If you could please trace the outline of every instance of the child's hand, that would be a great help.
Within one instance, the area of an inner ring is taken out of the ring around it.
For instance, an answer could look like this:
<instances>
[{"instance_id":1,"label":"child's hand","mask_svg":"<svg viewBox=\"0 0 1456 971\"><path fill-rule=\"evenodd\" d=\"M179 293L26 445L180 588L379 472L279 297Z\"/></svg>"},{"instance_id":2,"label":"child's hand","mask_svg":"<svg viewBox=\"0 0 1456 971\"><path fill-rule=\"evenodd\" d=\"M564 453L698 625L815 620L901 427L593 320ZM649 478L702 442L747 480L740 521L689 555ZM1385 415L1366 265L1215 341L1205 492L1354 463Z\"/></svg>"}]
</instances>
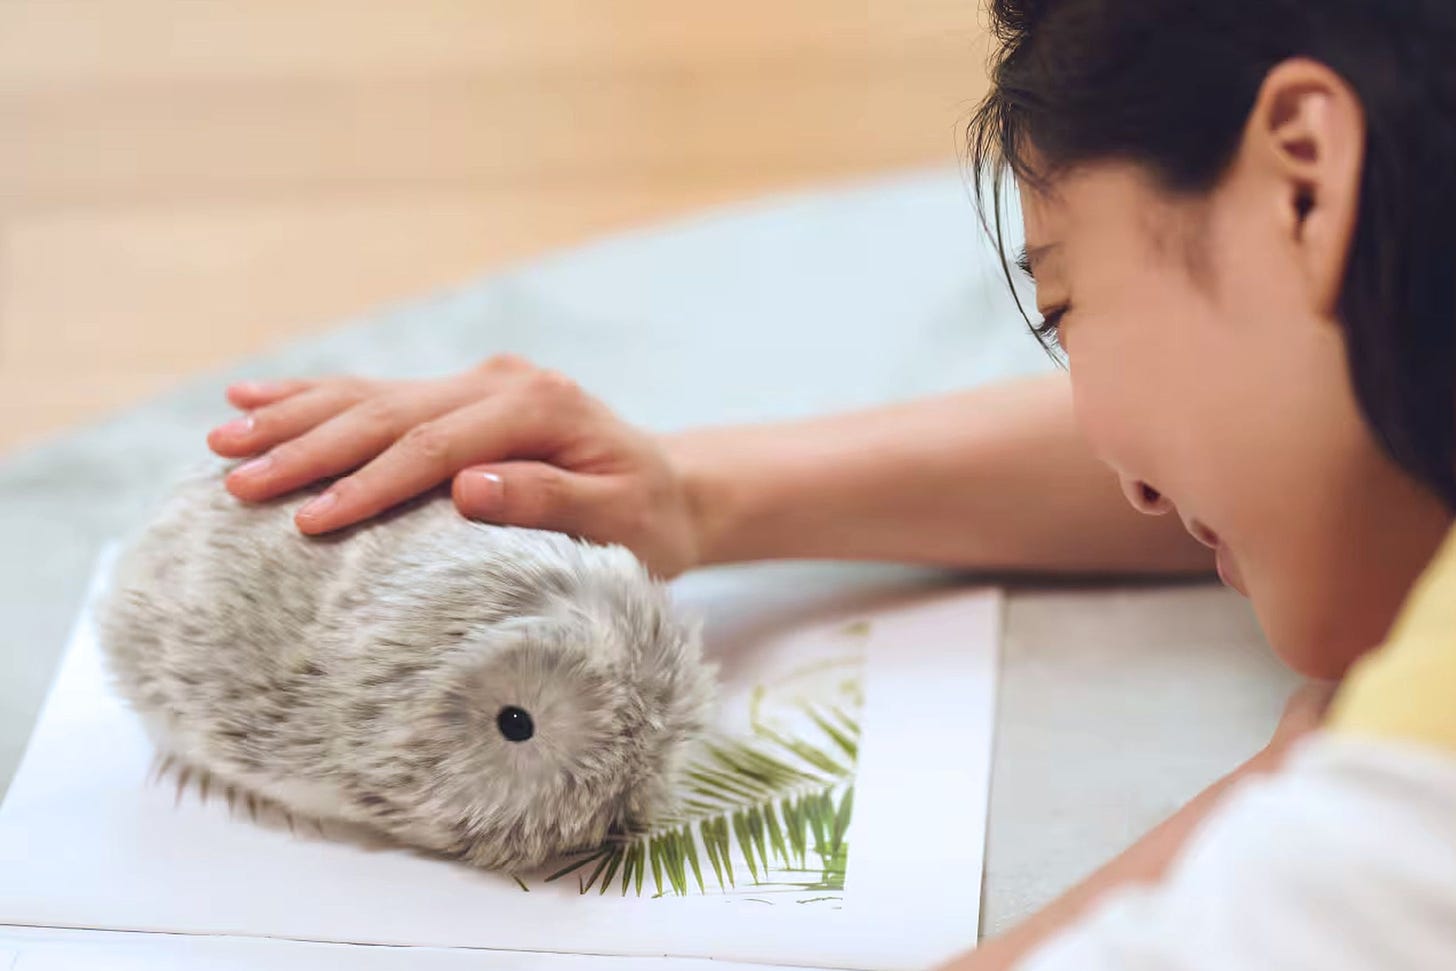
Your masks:
<instances>
[{"instance_id":1,"label":"child's hand","mask_svg":"<svg viewBox=\"0 0 1456 971\"><path fill-rule=\"evenodd\" d=\"M298 512L295 523L307 534L324 533L364 520L452 478L454 502L464 515L492 522L558 530L593 540L625 544L658 576L674 576L697 563L697 538L685 486L662 446L650 435L628 425L568 379L511 356L498 356L463 374L437 380L389 382L346 377L235 385L228 389L229 401L249 414L209 433L209 447L225 457L260 456L230 472L226 488L241 499L262 502L322 479L351 472Z\"/></svg>"}]
</instances>

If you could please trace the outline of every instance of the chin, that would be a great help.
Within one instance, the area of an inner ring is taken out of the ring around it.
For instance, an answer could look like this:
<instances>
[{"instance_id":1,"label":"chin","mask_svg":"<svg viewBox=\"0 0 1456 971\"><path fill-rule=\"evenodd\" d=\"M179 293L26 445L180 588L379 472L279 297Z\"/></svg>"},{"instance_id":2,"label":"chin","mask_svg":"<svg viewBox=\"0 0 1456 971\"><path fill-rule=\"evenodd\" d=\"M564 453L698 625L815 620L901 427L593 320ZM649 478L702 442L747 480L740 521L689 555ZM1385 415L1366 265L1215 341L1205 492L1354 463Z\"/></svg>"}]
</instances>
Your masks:
<instances>
[{"instance_id":1,"label":"chin","mask_svg":"<svg viewBox=\"0 0 1456 971\"><path fill-rule=\"evenodd\" d=\"M1315 649L1304 649L1276 646L1275 653L1286 666L1296 673L1307 678L1325 681L1340 680L1363 651L1340 657L1334 657Z\"/></svg>"},{"instance_id":2,"label":"chin","mask_svg":"<svg viewBox=\"0 0 1456 971\"><path fill-rule=\"evenodd\" d=\"M1252 597L1263 631L1276 655L1293 671L1305 677L1321 680L1339 680L1359 658L1380 644L1386 632L1386 625L1360 622L1364 619L1350 617L1349 613L1330 610L1265 609L1257 597Z\"/></svg>"}]
</instances>

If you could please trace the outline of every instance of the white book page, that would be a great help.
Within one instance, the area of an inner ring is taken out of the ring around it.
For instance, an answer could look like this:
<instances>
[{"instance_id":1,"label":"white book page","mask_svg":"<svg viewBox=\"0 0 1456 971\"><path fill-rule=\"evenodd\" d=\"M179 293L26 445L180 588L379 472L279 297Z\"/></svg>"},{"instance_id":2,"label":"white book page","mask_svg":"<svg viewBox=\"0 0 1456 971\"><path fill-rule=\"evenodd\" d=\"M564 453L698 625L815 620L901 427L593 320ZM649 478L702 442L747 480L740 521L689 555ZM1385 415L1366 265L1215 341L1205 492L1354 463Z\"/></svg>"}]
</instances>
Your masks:
<instances>
[{"instance_id":1,"label":"white book page","mask_svg":"<svg viewBox=\"0 0 1456 971\"><path fill-rule=\"evenodd\" d=\"M254 971L263 967L271 971L774 971L774 966L722 962L691 958L630 958L491 951L457 948L399 947L302 942L220 936L156 934L66 929L0 928L0 971L198 971Z\"/></svg>"},{"instance_id":2,"label":"white book page","mask_svg":"<svg viewBox=\"0 0 1456 971\"><path fill-rule=\"evenodd\" d=\"M807 744L843 772L814 797L840 831L812 830L802 806L769 806L775 824L715 829L723 853L714 864L700 828L692 831L698 874L680 864L678 880L643 863L633 873L613 872L604 893L599 860L548 883L545 871L515 879L385 845L372 845L246 812L154 775L155 756L138 720L110 689L87 616L82 614L35 733L0 815L0 924L214 935L306 941L627 956L666 956L837 968L920 968L972 947L976 939L986 817L1001 600L997 591L942 586L828 598L805 610L793 591L731 571L690 576L674 587L682 609L708 615L708 653L722 664L721 730L759 745ZM847 749L819 727L827 723L843 736L856 727ZM796 819L803 839L785 833Z\"/></svg>"}]
</instances>

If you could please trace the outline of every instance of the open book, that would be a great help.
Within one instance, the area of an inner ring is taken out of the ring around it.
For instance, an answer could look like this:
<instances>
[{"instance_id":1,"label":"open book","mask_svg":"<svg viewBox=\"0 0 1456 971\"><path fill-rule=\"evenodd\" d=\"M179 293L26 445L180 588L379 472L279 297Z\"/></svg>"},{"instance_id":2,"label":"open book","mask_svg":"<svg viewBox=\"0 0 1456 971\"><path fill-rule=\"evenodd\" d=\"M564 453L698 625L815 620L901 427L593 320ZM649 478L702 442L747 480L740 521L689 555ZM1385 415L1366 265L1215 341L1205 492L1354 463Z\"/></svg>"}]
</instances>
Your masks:
<instances>
[{"instance_id":1,"label":"open book","mask_svg":"<svg viewBox=\"0 0 1456 971\"><path fill-rule=\"evenodd\" d=\"M988 792L1001 599L996 591L930 583L803 580L803 567L773 565L705 571L673 585L679 609L706 617L706 652L721 665L719 744L690 781L714 813L524 875L487 872L227 801L159 768L139 722L111 690L86 610L82 612L24 760L0 812L0 969L225 967L536 968L566 971L780 965L829 968L921 968L946 959L976 942Z\"/></svg>"}]
</instances>

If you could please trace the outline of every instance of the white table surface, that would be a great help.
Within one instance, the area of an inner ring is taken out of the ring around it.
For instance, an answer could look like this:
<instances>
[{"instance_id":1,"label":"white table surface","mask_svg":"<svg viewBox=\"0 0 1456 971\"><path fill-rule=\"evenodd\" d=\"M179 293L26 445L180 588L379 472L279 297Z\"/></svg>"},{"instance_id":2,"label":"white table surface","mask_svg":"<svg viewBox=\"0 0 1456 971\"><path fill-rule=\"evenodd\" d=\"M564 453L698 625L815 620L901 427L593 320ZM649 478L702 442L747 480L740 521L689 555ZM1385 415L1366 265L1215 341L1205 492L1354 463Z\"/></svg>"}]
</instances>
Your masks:
<instances>
[{"instance_id":1,"label":"white table surface","mask_svg":"<svg viewBox=\"0 0 1456 971\"><path fill-rule=\"evenodd\" d=\"M1049 366L1013 311L956 173L931 172L826 192L774 200L600 243L500 273L456 290L393 308L206 378L125 413L4 459L0 474L0 786L9 783L84 588L91 562L103 543L137 522L177 469L203 455L205 431L229 415L221 389L234 378L341 372L402 376L446 373L503 350L570 373L630 420L657 429L813 414L944 391ZM1012 586L1003 652L983 903L982 930L993 934L1061 891L1267 740L1293 680L1269 653L1245 604L1217 586L1085 585L1020 581ZM886 567L803 565L803 583L854 582Z\"/></svg>"}]
</instances>

